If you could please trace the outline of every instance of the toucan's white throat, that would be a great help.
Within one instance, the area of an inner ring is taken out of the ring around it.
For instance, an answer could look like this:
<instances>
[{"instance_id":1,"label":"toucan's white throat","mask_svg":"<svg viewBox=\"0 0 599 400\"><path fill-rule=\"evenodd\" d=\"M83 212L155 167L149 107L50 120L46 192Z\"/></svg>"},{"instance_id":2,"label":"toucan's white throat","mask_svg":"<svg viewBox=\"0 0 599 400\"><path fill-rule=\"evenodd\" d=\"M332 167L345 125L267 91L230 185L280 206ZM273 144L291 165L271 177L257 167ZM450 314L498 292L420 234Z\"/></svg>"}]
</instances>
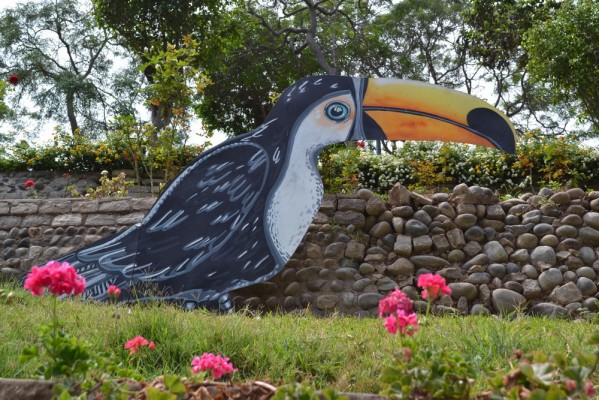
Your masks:
<instances>
[{"instance_id":1,"label":"toucan's white throat","mask_svg":"<svg viewBox=\"0 0 599 400\"><path fill-rule=\"evenodd\" d=\"M316 159L319 152L328 145L346 141L351 131L355 114L355 107L353 97L348 92L322 100L317 104L295 125L290 142L290 146L282 172L271 193L266 209L265 229L275 251L280 257L279 262L286 262L293 254L318 211L323 195L323 184L316 165ZM335 101L342 102L350 107L350 113L345 121L333 121L327 117L325 107Z\"/></svg>"}]
</instances>

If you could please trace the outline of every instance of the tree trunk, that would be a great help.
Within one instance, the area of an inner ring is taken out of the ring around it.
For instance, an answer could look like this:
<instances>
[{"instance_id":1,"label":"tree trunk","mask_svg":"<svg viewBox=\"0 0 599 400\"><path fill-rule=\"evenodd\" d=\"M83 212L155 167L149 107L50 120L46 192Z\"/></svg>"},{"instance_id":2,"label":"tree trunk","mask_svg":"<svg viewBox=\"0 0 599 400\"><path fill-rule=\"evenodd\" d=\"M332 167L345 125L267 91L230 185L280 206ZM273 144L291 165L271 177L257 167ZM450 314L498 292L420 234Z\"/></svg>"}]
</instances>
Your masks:
<instances>
[{"instance_id":1,"label":"tree trunk","mask_svg":"<svg viewBox=\"0 0 599 400\"><path fill-rule=\"evenodd\" d=\"M150 112L151 122L155 130L153 138L152 138L155 143L158 139L157 132L169 124L172 116L172 104L149 104ZM155 72L155 68L149 64L144 70L144 74L149 83L153 85L154 81L153 76Z\"/></svg>"},{"instance_id":2,"label":"tree trunk","mask_svg":"<svg viewBox=\"0 0 599 400\"><path fill-rule=\"evenodd\" d=\"M78 134L78 125L75 113L74 103L75 99L75 96L73 92L69 91L66 95L67 116L70 124L72 135Z\"/></svg>"}]
</instances>

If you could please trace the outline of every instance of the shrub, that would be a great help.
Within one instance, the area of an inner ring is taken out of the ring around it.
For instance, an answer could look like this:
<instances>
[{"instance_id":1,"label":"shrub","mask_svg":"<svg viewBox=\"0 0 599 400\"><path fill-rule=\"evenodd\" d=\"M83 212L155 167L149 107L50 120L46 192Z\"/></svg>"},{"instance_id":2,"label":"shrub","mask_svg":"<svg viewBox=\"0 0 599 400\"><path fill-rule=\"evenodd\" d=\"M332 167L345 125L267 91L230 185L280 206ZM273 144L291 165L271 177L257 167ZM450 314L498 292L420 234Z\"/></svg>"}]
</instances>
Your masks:
<instances>
[{"instance_id":1,"label":"shrub","mask_svg":"<svg viewBox=\"0 0 599 400\"><path fill-rule=\"evenodd\" d=\"M576 137L553 137L543 136L538 133L527 132L518 139L516 154L509 154L490 148L460 144L436 142L406 142L391 154L377 155L371 152L353 148L354 155L350 157L350 148L344 146L325 149L326 158L322 165L323 177L326 189L335 192L342 192L355 187L366 187L380 193L385 193L398 182L412 190L432 189L439 190L445 185L455 185L461 183L497 188L507 192L521 191L528 186L546 186L558 182L563 186L591 185L599 180L596 172L599 168L599 154L595 149L584 147Z\"/></svg>"}]
</instances>

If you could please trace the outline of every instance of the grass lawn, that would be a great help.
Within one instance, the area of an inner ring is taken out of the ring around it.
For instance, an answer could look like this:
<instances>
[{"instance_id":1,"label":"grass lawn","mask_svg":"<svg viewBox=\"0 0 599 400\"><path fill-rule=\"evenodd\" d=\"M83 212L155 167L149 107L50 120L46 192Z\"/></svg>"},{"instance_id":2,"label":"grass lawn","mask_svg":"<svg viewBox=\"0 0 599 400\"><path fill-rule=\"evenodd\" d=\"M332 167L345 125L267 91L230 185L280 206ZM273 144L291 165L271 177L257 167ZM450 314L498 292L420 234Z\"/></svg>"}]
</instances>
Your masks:
<instances>
[{"instance_id":1,"label":"grass lawn","mask_svg":"<svg viewBox=\"0 0 599 400\"><path fill-rule=\"evenodd\" d=\"M322 318L307 316L300 312L293 314L258 314L243 312L227 315L218 315L202 311L186 312L166 304L153 304L126 306L86 303L75 299L58 302L59 321L67 332L90 343L94 352L115 352L125 363L129 353L122 347L127 340L140 335L156 343L156 350L149 353L140 365L141 373L148 378L168 373L190 376L190 359L205 352L219 353L227 356L239 371L232 376L235 381L271 379L274 384L306 380L318 388L332 386L341 391L376 393L382 388L378 380L382 367L392 362L394 352L399 350L398 338L387 333L380 319L361 319L337 316ZM434 317L421 324L413 339L422 347L453 349L460 353L477 371L476 389L488 388L483 378L494 370L508 369L513 349L570 352L595 350L584 342L598 326L595 322L552 320L520 316L511 320L505 317ZM52 297L35 298L21 290L15 290L16 300L6 303L0 297L0 377L34 377L39 361L18 362L23 347L36 343L40 327L51 322Z\"/></svg>"}]
</instances>

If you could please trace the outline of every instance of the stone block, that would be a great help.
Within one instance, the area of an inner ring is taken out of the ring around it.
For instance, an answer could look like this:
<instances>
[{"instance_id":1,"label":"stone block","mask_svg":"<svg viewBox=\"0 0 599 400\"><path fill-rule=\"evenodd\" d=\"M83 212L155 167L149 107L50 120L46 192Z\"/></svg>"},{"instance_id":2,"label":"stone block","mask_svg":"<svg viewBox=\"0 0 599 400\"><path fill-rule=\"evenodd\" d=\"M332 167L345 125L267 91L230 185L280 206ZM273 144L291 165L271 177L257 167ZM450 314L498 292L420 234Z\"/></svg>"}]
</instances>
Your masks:
<instances>
[{"instance_id":1,"label":"stone block","mask_svg":"<svg viewBox=\"0 0 599 400\"><path fill-rule=\"evenodd\" d=\"M394 252L400 256L409 257L412 253L412 241L411 237L404 235L398 235L395 242L394 247Z\"/></svg>"},{"instance_id":2,"label":"stone block","mask_svg":"<svg viewBox=\"0 0 599 400\"><path fill-rule=\"evenodd\" d=\"M364 214L351 211L338 211L334 214L333 221L334 223L342 225L353 225L357 228L361 228L364 227L366 218L365 218Z\"/></svg>"},{"instance_id":3,"label":"stone block","mask_svg":"<svg viewBox=\"0 0 599 400\"><path fill-rule=\"evenodd\" d=\"M115 225L116 221L114 215L98 214L89 214L85 219L85 225L90 226L111 226Z\"/></svg>"},{"instance_id":4,"label":"stone block","mask_svg":"<svg viewBox=\"0 0 599 400\"><path fill-rule=\"evenodd\" d=\"M147 197L149 198L135 198L131 199L131 206L133 210L138 211L147 211L151 209L154 204L156 200L156 199L152 197Z\"/></svg>"},{"instance_id":5,"label":"stone block","mask_svg":"<svg viewBox=\"0 0 599 400\"><path fill-rule=\"evenodd\" d=\"M338 211L350 211L362 213L365 211L366 205L366 201L361 199L342 198L338 200Z\"/></svg>"},{"instance_id":6,"label":"stone block","mask_svg":"<svg viewBox=\"0 0 599 400\"><path fill-rule=\"evenodd\" d=\"M145 213L137 212L133 212L135 213L132 213L116 217L116 223L120 225L132 225L138 223L139 223L144 219L145 215Z\"/></svg>"},{"instance_id":7,"label":"stone block","mask_svg":"<svg viewBox=\"0 0 599 400\"><path fill-rule=\"evenodd\" d=\"M114 200L102 202L99 205L99 212L126 212L131 210L131 204L129 199L123 199L121 200Z\"/></svg>"},{"instance_id":8,"label":"stone block","mask_svg":"<svg viewBox=\"0 0 599 400\"><path fill-rule=\"evenodd\" d=\"M79 201L73 202L72 207L72 212L77 213L94 213L98 211L99 209L99 202L96 200L81 200L83 201Z\"/></svg>"},{"instance_id":9,"label":"stone block","mask_svg":"<svg viewBox=\"0 0 599 400\"><path fill-rule=\"evenodd\" d=\"M52 224L53 227L66 226L77 226L81 224L83 219L82 218L82 214L64 214L66 215L62 215L54 217Z\"/></svg>"},{"instance_id":10,"label":"stone block","mask_svg":"<svg viewBox=\"0 0 599 400\"><path fill-rule=\"evenodd\" d=\"M17 227L19 227L22 220L22 217L18 216L0 216L0 229L7 230Z\"/></svg>"},{"instance_id":11,"label":"stone block","mask_svg":"<svg viewBox=\"0 0 599 400\"><path fill-rule=\"evenodd\" d=\"M358 261L362 261L364 259L365 249L365 245L361 243L350 241L346 246L345 252L345 256L346 258Z\"/></svg>"},{"instance_id":12,"label":"stone block","mask_svg":"<svg viewBox=\"0 0 599 400\"><path fill-rule=\"evenodd\" d=\"M21 223L21 227L32 227L47 226L51 224L52 220L52 216L41 214L37 214L35 215L28 215L24 217Z\"/></svg>"},{"instance_id":13,"label":"stone block","mask_svg":"<svg viewBox=\"0 0 599 400\"><path fill-rule=\"evenodd\" d=\"M16 204L11 207L10 212L11 215L28 215L37 213L39 208L37 203L35 203L21 202Z\"/></svg>"},{"instance_id":14,"label":"stone block","mask_svg":"<svg viewBox=\"0 0 599 400\"><path fill-rule=\"evenodd\" d=\"M71 201L59 200L49 200L45 203L42 203L39 208L39 213L54 214L67 214L71 212L71 205L72 205Z\"/></svg>"}]
</instances>

